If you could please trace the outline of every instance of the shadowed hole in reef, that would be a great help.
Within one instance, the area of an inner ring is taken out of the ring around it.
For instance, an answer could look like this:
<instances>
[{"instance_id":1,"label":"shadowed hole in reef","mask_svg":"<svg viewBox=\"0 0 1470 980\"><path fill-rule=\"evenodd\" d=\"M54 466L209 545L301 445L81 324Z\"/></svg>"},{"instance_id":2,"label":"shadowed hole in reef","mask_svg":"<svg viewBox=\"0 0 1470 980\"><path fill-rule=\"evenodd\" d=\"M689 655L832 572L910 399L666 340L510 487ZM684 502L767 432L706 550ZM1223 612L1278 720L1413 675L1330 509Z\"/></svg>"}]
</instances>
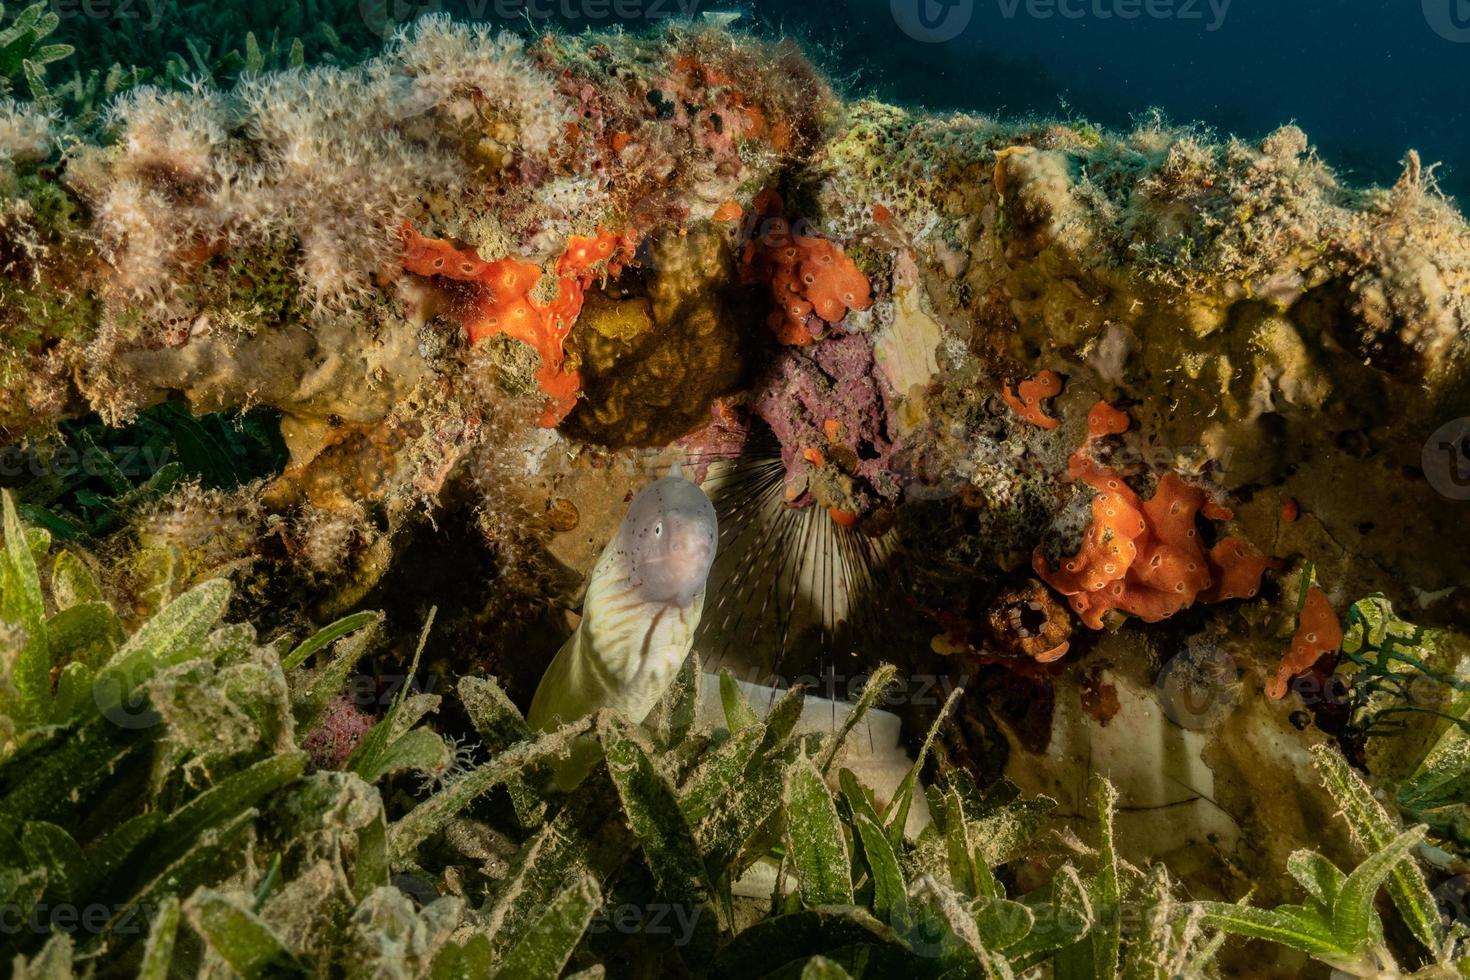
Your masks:
<instances>
[{"instance_id":1,"label":"shadowed hole in reef","mask_svg":"<svg viewBox=\"0 0 1470 980\"><path fill-rule=\"evenodd\" d=\"M109 427L96 414L62 422L51 436L0 448L0 486L14 491L22 518L62 539L96 538L121 528L130 509L157 499L181 484L195 482L207 489L233 489L257 479L281 474L289 458L279 430L280 413L265 408L194 416L182 402L170 401L145 409L129 424Z\"/></svg>"},{"instance_id":2,"label":"shadowed hole in reef","mask_svg":"<svg viewBox=\"0 0 1470 980\"><path fill-rule=\"evenodd\" d=\"M404 526L394 541L394 559L383 577L355 603L357 608L382 610L388 622L388 635L397 638L394 647L376 650L362 664L364 674L400 672L410 662L416 637L430 609L437 608L436 644L427 650L419 669L427 684L452 686L454 679L467 673L494 674L515 703L526 708L543 671L574 627L567 610L577 608L582 575L564 565L548 552L542 531L525 513L488 525L479 488L469 481L451 481L444 489L433 521Z\"/></svg>"},{"instance_id":3,"label":"shadowed hole in reef","mask_svg":"<svg viewBox=\"0 0 1470 980\"><path fill-rule=\"evenodd\" d=\"M747 680L763 680L767 673L783 674L792 669L816 671L831 661L837 634L848 629L848 589L835 587L830 578L839 564L852 576L870 572L869 563L859 560L851 568L836 555L837 543L824 525L831 521L820 507L790 507L782 496L784 471L779 444L764 423L756 423L738 447L682 451L670 472L695 479L709 497L719 518L719 546L706 588L706 601L695 644L710 671L726 666Z\"/></svg>"},{"instance_id":4,"label":"shadowed hole in reef","mask_svg":"<svg viewBox=\"0 0 1470 980\"><path fill-rule=\"evenodd\" d=\"M931 633L903 586L913 578L897 532L890 526L874 533L837 523L821 505L792 506L786 497L781 447L764 423L756 422L739 450L684 453L678 463L694 475L709 467L703 487L720 517L720 546L707 584L703 613L693 646L704 672L728 670L739 679L773 688L758 709L767 710L783 688L802 682L811 697L854 703L876 664L889 661L907 672L923 659ZM894 697L882 706L902 716L911 731L926 732L943 697L928 698ZM825 727L833 731L842 719L835 705Z\"/></svg>"}]
</instances>

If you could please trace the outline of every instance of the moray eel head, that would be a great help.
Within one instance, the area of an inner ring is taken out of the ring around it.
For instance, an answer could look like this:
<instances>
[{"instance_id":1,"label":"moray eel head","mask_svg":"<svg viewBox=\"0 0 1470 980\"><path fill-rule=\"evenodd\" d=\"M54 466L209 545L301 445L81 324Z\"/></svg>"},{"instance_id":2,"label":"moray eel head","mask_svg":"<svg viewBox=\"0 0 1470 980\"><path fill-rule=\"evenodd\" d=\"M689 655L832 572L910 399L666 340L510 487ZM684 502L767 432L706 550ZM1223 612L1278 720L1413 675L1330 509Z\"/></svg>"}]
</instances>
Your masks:
<instances>
[{"instance_id":1,"label":"moray eel head","mask_svg":"<svg viewBox=\"0 0 1470 980\"><path fill-rule=\"evenodd\" d=\"M644 601L684 605L703 589L715 555L718 537L718 524L715 510L708 498L697 486L679 477L667 477L654 482L635 497L619 530L621 546L628 558L629 582Z\"/></svg>"}]
</instances>

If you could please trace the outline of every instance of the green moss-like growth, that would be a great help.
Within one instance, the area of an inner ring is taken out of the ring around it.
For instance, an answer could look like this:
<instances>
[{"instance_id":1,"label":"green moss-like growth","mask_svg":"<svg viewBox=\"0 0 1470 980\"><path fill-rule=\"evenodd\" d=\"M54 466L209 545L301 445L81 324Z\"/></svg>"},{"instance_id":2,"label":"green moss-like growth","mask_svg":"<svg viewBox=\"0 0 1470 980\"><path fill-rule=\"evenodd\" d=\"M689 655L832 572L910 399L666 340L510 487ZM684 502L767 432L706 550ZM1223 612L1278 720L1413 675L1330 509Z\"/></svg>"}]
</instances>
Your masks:
<instances>
[{"instance_id":1,"label":"green moss-like growth","mask_svg":"<svg viewBox=\"0 0 1470 980\"><path fill-rule=\"evenodd\" d=\"M188 281L188 287L181 299L187 308L199 310L214 323L248 334L262 328L278 327L307 320L309 311L302 301L301 286L297 271L301 255L293 243L276 241L254 247L227 251L205 261Z\"/></svg>"},{"instance_id":2,"label":"green moss-like growth","mask_svg":"<svg viewBox=\"0 0 1470 980\"><path fill-rule=\"evenodd\" d=\"M380 636L381 618L369 612L341 618L297 643L284 636L264 643L248 625L223 624L232 590L219 580L201 583L128 631L78 555L49 556L46 535L28 532L5 497L2 599L10 619L28 631L4 636L11 666L0 699L0 890L31 928L0 933L0 948L19 976L67 974L83 962L109 976L146 966L148 974L326 975L369 967L403 976L554 976L571 967L751 978L804 969L806 975L1006 975L1047 965L1105 978L1150 976L1163 961L1172 975L1215 977L1223 930L1290 946L1333 965L1397 970L1373 901L1385 889L1410 932L1446 968L1453 953L1410 849L1424 828L1403 831L1337 753L1323 749L1316 759L1366 857L1350 874L1305 849L1291 858L1307 904L1272 910L1184 899L1166 870L1139 871L1120 859L1113 834L1117 792L1101 779L1091 796L1094 829L1084 855L1057 865L1048 883L1022 894L1003 870L1036 850L1050 800L1019 801L1006 785L983 793L965 773L942 763L928 798L934 822L915 839L904 834L924 757L882 809L850 769L831 776L836 751L897 674L880 665L845 727L826 735L800 734L801 689L791 691L762 716L727 682L720 726L694 727L697 673L686 669L645 731L608 712L536 737L494 680L467 676L455 686L459 722L434 717L441 695L348 683ZM548 789L545 764L590 734L606 758L569 796ZM780 852L774 896L736 898L733 882ZM435 638L432 610L407 663L411 679ZM67 926L65 910L97 903L106 914ZM468 726L480 748L435 729L448 723Z\"/></svg>"},{"instance_id":3,"label":"green moss-like growth","mask_svg":"<svg viewBox=\"0 0 1470 980\"><path fill-rule=\"evenodd\" d=\"M345 0L295 0L266 9L234 4L222 5L184 1L150 6L140 3L116 17L98 18L76 14L60 20L55 38L73 45L79 53L74 59L80 74L137 66L151 83L175 86L200 76L222 82L234 81L241 73L286 69L306 64L352 64L376 50L397 25L391 22L392 6L383 7L375 19L370 8Z\"/></svg>"},{"instance_id":4,"label":"green moss-like growth","mask_svg":"<svg viewBox=\"0 0 1470 980\"><path fill-rule=\"evenodd\" d=\"M0 334L7 349L15 355L41 353L44 349L59 341L81 342L95 335L100 320L101 304L93 296L60 289L51 290L0 278Z\"/></svg>"}]
</instances>

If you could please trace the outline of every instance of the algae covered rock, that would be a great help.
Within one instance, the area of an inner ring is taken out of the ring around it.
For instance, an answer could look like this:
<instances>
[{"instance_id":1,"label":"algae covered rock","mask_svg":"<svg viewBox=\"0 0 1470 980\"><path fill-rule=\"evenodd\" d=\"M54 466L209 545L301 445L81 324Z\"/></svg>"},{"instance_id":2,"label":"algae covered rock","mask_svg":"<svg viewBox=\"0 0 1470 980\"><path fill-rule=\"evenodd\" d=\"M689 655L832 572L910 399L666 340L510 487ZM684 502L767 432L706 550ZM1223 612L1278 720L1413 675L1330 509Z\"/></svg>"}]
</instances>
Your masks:
<instances>
[{"instance_id":1,"label":"algae covered rock","mask_svg":"<svg viewBox=\"0 0 1470 980\"><path fill-rule=\"evenodd\" d=\"M665 445L708 423L715 398L734 392L744 378L752 342L748 320L741 314L749 305L734 282L734 256L727 231L714 223L705 223L690 231L672 231L648 245L646 279L641 292L617 298L603 293L589 296L573 340L580 350L584 398L566 425L567 434L613 448Z\"/></svg>"},{"instance_id":2,"label":"algae covered rock","mask_svg":"<svg viewBox=\"0 0 1470 980\"><path fill-rule=\"evenodd\" d=\"M727 975L956 972L1214 976L1220 931L1262 935L1337 968L1384 974L1458 956L1429 893L1467 858L1463 622L1470 605L1463 420L1470 415L1470 227L1413 153L1392 188L1349 187L1293 125L1251 141L1144 117L1128 132L1065 120L936 113L845 94L789 42L738 32L724 15L648 29L518 37L433 14L362 53L316 31L281 70L252 34L244 56L192 51L203 77L119 75L0 102L0 430L30 470L7 473L0 591L0 905L51 906L94 896L159 909L144 933L0 934L18 975L63 975L73 960L215 974L546 975L589 970ZM697 651L646 728L607 713L538 737L518 708L577 619L584 579L638 490L673 470L708 487L724 533ZM132 480L108 453L158 409L269 425L281 448L218 482L202 467ZM904 718L915 763L886 803L840 765L876 704ZM570 796L544 779L575 739L596 739L608 759ZM797 726L805 695L782 690L811 662L821 704L855 703L825 730ZM731 673L701 710L696 678L716 665L754 672L771 704L749 705ZM56 461L89 441L113 466L77 477ZM641 918L658 906L683 914L678 939ZM756 904L731 888L752 873L772 883ZM11 42L53 25L37 4Z\"/></svg>"}]
</instances>

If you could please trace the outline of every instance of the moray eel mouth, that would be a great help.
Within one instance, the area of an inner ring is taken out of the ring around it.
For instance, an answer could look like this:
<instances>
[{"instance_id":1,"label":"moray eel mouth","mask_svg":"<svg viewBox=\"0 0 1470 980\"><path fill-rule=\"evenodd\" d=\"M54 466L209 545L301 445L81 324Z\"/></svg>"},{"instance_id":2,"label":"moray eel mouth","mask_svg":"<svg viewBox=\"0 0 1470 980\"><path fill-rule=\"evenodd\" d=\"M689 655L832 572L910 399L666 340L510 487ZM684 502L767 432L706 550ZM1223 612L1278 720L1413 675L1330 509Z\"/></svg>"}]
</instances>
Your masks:
<instances>
[{"instance_id":1,"label":"moray eel mouth","mask_svg":"<svg viewBox=\"0 0 1470 980\"><path fill-rule=\"evenodd\" d=\"M640 597L646 600L682 604L703 589L715 552L715 544L701 515L691 519L689 515L669 514L656 529L656 545L641 555L637 562L637 587Z\"/></svg>"},{"instance_id":2,"label":"moray eel mouth","mask_svg":"<svg viewBox=\"0 0 1470 980\"><path fill-rule=\"evenodd\" d=\"M702 491L683 480L672 478L658 481L639 496L625 521L622 531L630 563L630 583L643 601L684 605L703 589L716 552L718 531L714 509Z\"/></svg>"}]
</instances>

